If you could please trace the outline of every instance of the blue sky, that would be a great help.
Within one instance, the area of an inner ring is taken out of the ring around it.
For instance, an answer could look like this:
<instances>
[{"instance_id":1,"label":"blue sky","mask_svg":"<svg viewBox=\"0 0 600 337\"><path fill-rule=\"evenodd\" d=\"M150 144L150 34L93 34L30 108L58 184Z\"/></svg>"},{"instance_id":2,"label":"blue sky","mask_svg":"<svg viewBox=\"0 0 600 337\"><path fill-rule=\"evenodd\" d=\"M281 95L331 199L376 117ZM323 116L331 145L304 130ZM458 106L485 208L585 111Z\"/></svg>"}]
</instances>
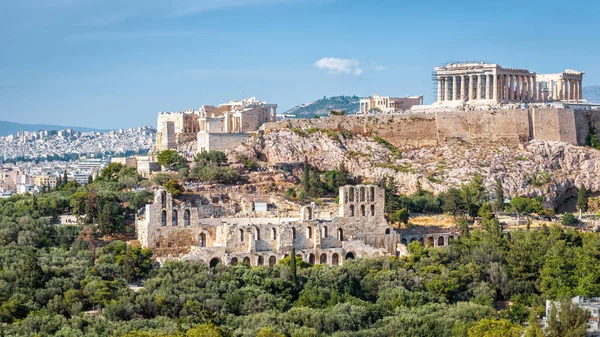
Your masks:
<instances>
[{"instance_id":1,"label":"blue sky","mask_svg":"<svg viewBox=\"0 0 600 337\"><path fill-rule=\"evenodd\" d=\"M431 70L437 65L453 61L470 60L497 63L506 67L527 68L538 73L554 73L568 68L585 71L584 86L600 84L599 1L512 1L292 0L0 0L0 120L28 123L47 123L108 128L154 125L158 111L176 111L252 96L280 105L280 111L324 96L343 95L367 96L375 93L396 96L424 94L428 103L432 100Z\"/></svg>"}]
</instances>

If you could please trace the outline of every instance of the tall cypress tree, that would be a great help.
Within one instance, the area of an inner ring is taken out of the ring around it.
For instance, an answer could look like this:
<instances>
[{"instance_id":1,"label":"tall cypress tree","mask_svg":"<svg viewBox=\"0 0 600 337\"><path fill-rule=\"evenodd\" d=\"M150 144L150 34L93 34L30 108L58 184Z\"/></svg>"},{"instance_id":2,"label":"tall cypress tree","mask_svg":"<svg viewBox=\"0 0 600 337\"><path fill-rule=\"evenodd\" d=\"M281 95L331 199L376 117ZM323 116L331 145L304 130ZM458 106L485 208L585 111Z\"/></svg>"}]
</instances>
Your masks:
<instances>
[{"instance_id":1,"label":"tall cypress tree","mask_svg":"<svg viewBox=\"0 0 600 337\"><path fill-rule=\"evenodd\" d=\"M68 180L67 175L67 171L65 170L64 169L62 184L65 185L67 184Z\"/></svg>"},{"instance_id":2,"label":"tall cypress tree","mask_svg":"<svg viewBox=\"0 0 600 337\"><path fill-rule=\"evenodd\" d=\"M577 207L579 211L579 219L581 219L582 215L582 213L587 211L588 209L588 198L587 191L584 185L582 184L581 184L578 192L577 203Z\"/></svg>"},{"instance_id":3,"label":"tall cypress tree","mask_svg":"<svg viewBox=\"0 0 600 337\"><path fill-rule=\"evenodd\" d=\"M296 255L295 248L292 247L291 254L290 266L290 270L292 275L292 281L295 286L297 283L297 272L296 259Z\"/></svg>"},{"instance_id":4,"label":"tall cypress tree","mask_svg":"<svg viewBox=\"0 0 600 337\"><path fill-rule=\"evenodd\" d=\"M494 207L496 212L500 213L503 211L504 207L504 194L503 189L502 182L500 178L497 178L496 183L495 195L496 201L495 199Z\"/></svg>"},{"instance_id":5,"label":"tall cypress tree","mask_svg":"<svg viewBox=\"0 0 600 337\"><path fill-rule=\"evenodd\" d=\"M309 166L307 157L305 157L303 168L302 182L301 180L301 182L306 192L309 192L310 184L310 168Z\"/></svg>"}]
</instances>

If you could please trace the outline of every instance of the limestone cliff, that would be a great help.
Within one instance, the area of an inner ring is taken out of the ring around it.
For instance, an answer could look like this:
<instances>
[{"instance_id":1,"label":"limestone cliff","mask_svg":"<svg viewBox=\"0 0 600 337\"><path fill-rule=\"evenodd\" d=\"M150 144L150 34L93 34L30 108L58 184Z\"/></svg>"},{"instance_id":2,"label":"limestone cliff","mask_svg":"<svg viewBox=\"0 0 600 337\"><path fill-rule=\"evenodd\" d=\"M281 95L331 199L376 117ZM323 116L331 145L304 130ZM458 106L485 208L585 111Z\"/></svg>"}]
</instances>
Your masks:
<instances>
[{"instance_id":1,"label":"limestone cliff","mask_svg":"<svg viewBox=\"0 0 600 337\"><path fill-rule=\"evenodd\" d=\"M600 192L600 151L559 142L532 141L522 146L496 146L461 143L450 144L438 147L407 148L400 150L383 141L364 136L325 130L308 132L297 130L282 129L270 131L252 138L235 150L251 157L272 163L302 162L306 156L311 164L320 170L335 169L342 162L353 175L375 182L385 177L393 176L400 192L411 194L415 190L419 181L425 190L437 193L470 180L476 174L481 174L489 190L493 191L496 178L502 179L507 197L516 195L543 196L547 206L558 206L567 198L575 195L578 187L582 183L593 192Z\"/></svg>"}]
</instances>

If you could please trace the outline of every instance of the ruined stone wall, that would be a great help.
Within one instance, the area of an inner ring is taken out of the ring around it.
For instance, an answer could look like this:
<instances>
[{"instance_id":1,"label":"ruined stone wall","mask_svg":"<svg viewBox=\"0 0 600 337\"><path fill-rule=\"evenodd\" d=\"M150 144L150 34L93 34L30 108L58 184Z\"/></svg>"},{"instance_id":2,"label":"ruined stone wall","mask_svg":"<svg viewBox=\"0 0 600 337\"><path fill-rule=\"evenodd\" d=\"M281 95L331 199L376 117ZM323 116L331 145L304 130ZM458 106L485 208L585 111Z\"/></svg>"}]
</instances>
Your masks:
<instances>
[{"instance_id":1,"label":"ruined stone wall","mask_svg":"<svg viewBox=\"0 0 600 337\"><path fill-rule=\"evenodd\" d=\"M528 109L507 109L470 111L456 110L440 111L433 113L412 113L392 115L367 116L363 115L335 116L326 118L286 120L274 123L266 123L263 128L266 132L283 128L304 130L312 128L338 130L347 130L355 134L378 135L393 145L399 147L408 145L418 147L439 145L457 141L480 143L522 144L532 139L561 141L573 144L584 144L588 126L588 118L592 118L594 125L600 126L600 111L576 111L571 109L549 108L530 108Z\"/></svg>"},{"instance_id":2,"label":"ruined stone wall","mask_svg":"<svg viewBox=\"0 0 600 337\"><path fill-rule=\"evenodd\" d=\"M253 134L247 133L212 133L200 132L197 136L197 140L198 144L197 146L198 152L214 150L222 151L229 150L233 149L240 145L249 138Z\"/></svg>"},{"instance_id":3,"label":"ruined stone wall","mask_svg":"<svg viewBox=\"0 0 600 337\"><path fill-rule=\"evenodd\" d=\"M420 147L421 146L433 146L438 144L436 122L434 114L403 114L399 115L366 116L364 115L334 116L326 118L310 119L293 119L276 122L266 123L263 127L265 131L287 128L305 129L312 128L336 130L348 130L356 134L379 135L395 146L400 146L407 145Z\"/></svg>"},{"instance_id":4,"label":"ruined stone wall","mask_svg":"<svg viewBox=\"0 0 600 337\"><path fill-rule=\"evenodd\" d=\"M574 110L567 109L547 108L533 108L531 113L532 127L532 138L545 141L558 141L567 142L573 144L578 144Z\"/></svg>"},{"instance_id":5,"label":"ruined stone wall","mask_svg":"<svg viewBox=\"0 0 600 337\"><path fill-rule=\"evenodd\" d=\"M458 140L475 143L487 142L517 144L525 142L529 140L529 122L527 110L498 110L494 111L454 111L440 112L436 113L437 131L440 145Z\"/></svg>"}]
</instances>

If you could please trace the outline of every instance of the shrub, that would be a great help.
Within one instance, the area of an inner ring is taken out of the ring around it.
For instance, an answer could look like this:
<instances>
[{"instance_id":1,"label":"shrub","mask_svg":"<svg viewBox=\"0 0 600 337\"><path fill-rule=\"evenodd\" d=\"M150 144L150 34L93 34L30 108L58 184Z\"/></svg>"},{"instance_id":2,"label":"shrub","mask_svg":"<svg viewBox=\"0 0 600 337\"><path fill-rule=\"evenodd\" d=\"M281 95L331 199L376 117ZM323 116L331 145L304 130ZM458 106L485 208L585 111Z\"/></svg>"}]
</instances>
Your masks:
<instances>
[{"instance_id":1,"label":"shrub","mask_svg":"<svg viewBox=\"0 0 600 337\"><path fill-rule=\"evenodd\" d=\"M571 213L564 213L561 221L562 225L569 226L576 224L578 221L576 217Z\"/></svg>"}]
</instances>

